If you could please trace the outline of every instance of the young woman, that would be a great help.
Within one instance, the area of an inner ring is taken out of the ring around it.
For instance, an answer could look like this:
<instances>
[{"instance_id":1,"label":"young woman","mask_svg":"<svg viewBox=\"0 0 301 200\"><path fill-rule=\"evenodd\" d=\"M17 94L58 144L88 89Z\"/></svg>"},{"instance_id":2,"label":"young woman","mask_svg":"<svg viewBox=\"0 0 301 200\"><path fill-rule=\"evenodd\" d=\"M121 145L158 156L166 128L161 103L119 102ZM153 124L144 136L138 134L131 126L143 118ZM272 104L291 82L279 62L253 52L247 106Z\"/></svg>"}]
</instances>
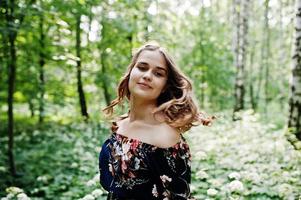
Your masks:
<instances>
[{"instance_id":1,"label":"young woman","mask_svg":"<svg viewBox=\"0 0 301 200\"><path fill-rule=\"evenodd\" d=\"M176 66L174 62L164 49L158 45L154 44L148 44L143 46L134 54L131 62L125 75L118 86L118 98L113 101L104 111L108 114L112 115L114 106L121 104L125 97L129 102L129 111L127 115L121 117L113 123L111 136L104 142L99 158L100 182L104 189L109 192L108 199L132 199L143 200L154 199L166 200L173 199L178 200L191 198L189 186L191 177L191 157L188 145L181 134L188 130L196 123L209 124L211 120L202 117L198 110L192 96L192 87L191 83L180 71Z\"/></svg>"}]
</instances>

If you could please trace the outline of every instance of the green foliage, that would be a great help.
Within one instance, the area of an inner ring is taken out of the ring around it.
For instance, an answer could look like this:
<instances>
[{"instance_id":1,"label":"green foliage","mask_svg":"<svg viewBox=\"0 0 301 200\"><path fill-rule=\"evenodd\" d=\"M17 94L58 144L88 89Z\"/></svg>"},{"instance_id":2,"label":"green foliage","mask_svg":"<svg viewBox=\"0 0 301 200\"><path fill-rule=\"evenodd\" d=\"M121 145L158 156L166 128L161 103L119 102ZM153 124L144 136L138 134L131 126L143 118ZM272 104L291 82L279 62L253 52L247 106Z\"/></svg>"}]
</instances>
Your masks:
<instances>
[{"instance_id":1,"label":"green foliage","mask_svg":"<svg viewBox=\"0 0 301 200\"><path fill-rule=\"evenodd\" d=\"M232 85L234 85L234 78L235 70L232 63L232 54L229 42L224 38L229 28L229 26L223 22L216 22L214 27L211 26L212 20L209 15L206 15L207 11L209 14L211 9L203 10L205 12L205 16L190 16L189 18L195 25L187 28L191 29L192 35L197 35L191 45L191 47L183 56L181 64L184 70L194 82L194 90L202 106L211 108L216 111L231 108L233 104L232 100ZM203 24L202 29L196 24ZM203 95L205 100L201 100ZM212 32L216 33L213 36Z\"/></svg>"},{"instance_id":2,"label":"green foliage","mask_svg":"<svg viewBox=\"0 0 301 200\"><path fill-rule=\"evenodd\" d=\"M234 68L232 46L231 1L148 1L119 0L115 1L77 0L72 1L50 0L46 1L16 1L14 9L16 19L10 28L7 23L5 2L0 4L0 125L0 158L0 195L15 199L27 195L34 199L56 199L58 195L63 199L82 199L104 198L103 192L97 182L97 159L99 148L109 131L100 123L103 117L100 110L106 106L105 93L106 88L111 101L115 98L117 85L130 62L132 51L148 40L156 40L174 56L181 69L192 80L197 99L202 109L222 113L212 128L196 128L188 134L194 158L192 191L198 199L297 199L300 189L300 154L292 149L283 135L286 131L288 140L300 145L289 129L285 131L283 127L286 122L290 67L293 24L293 5L289 0L271 2L269 14L270 24L269 29L264 29L264 1L254 1L250 8L246 71L246 108L251 107L250 95L250 86L253 86L255 97L258 93L258 113L269 112L261 118L258 114L240 113L243 120L234 123L230 122L230 114L223 110L231 109L233 105ZM17 51L17 63L14 99L15 127L15 158L19 176L14 180L9 174L7 153L7 120L5 116L7 109L8 69L10 61L8 35L18 30L15 43ZM76 67L79 60L81 61L83 86L87 101L89 115L92 120L85 125L81 121L78 99ZM45 97L45 124L37 124L41 91L40 74L40 54L44 54ZM81 15L81 59L76 56L76 43L75 32L76 18ZM269 66L267 106L265 103L263 66ZM263 57L263 47L268 40L263 36L269 31L270 48L268 57ZM43 17L44 39L42 48L40 21ZM117 108L117 113L124 113L126 109ZM20 25L20 17L24 15L23 21Z\"/></svg>"},{"instance_id":3,"label":"green foliage","mask_svg":"<svg viewBox=\"0 0 301 200\"><path fill-rule=\"evenodd\" d=\"M1 159L0 164L1 168L0 196L4 195L5 188L12 185L17 186L23 189L27 195L34 199L55 199L59 196L62 199L78 199L83 197L93 189L99 189L98 160L98 155L103 139L107 136L108 132L103 125L98 122L91 122L84 124L78 121L72 123L67 125L48 123L41 127L31 126L28 124L22 124L23 127L31 127L23 130L16 134L15 141L16 148L15 150L18 173L17 179L11 179L6 164L6 160ZM7 152L6 145L7 139L1 136L1 158L7 157L2 152ZM95 190L94 195L100 194L100 190Z\"/></svg>"},{"instance_id":4,"label":"green foliage","mask_svg":"<svg viewBox=\"0 0 301 200\"><path fill-rule=\"evenodd\" d=\"M285 130L271 122L262 122L260 116L250 111L241 113L242 120L232 123L229 112L216 113L218 118L211 127L195 127L186 136L191 147L192 159L192 181L191 188L193 195L198 199L228 199L232 198L245 199L297 199L301 188L300 180L301 152L294 150L284 137ZM20 124L17 128L16 144L17 168L20 175L16 180L12 180L9 175L5 160L0 160L1 190L0 196L4 196L5 187L16 186L23 189L25 193L32 199L83 199L105 199L105 193L99 184L98 163L98 155L101 145L110 132L105 124L94 121L84 124L75 120L71 123L63 124L48 123L41 127L36 127L29 121L25 122L20 119ZM5 158L6 146L6 138L1 137L0 145L1 149L1 158Z\"/></svg>"},{"instance_id":5,"label":"green foliage","mask_svg":"<svg viewBox=\"0 0 301 200\"><path fill-rule=\"evenodd\" d=\"M51 116L51 111L47 107L53 105L78 107L78 102L76 70L76 61L78 61L75 50L75 32L76 16L81 15L81 50L82 80L89 112L97 113L100 108L95 106L95 101L105 106L105 88L111 100L116 97L116 87L130 61L132 51L148 40L156 40L169 50L178 62L179 66L194 83L194 91L202 109L216 111L233 108L233 91L235 69L233 62L233 51L231 46L233 42L233 25L231 21L231 2L201 2L192 0L185 3L178 1L157 2L149 1L103 1L89 0L67 1L49 0L51 1L34 1L26 7L16 3L16 12L25 11L24 21L18 30L16 41L17 55L17 76L15 89L17 96L23 98L15 98L15 103L28 103L32 108L31 112L35 115L38 111L40 99L40 67L39 60L42 52L45 56L44 72L45 76L45 116ZM276 103L278 107L284 105L288 98L288 77L290 73L290 58L289 54L292 42L293 23L288 18L292 15L293 7L287 0L282 3L271 3L269 12L271 16L269 29L270 35L269 58L265 58L262 54L265 42L264 15L264 2L251 2L250 11L258 14L249 16L249 29L246 64L246 108L251 107L250 95L250 88L252 84L258 106L258 111L262 112L266 109L264 89L264 71L262 67L269 66L268 91L267 99L270 104ZM9 63L9 52L5 51L8 46L8 35L11 30L7 28L5 15L1 14L0 33L1 40L0 53L0 107L6 103L7 95L7 67ZM44 49L41 45L41 37L40 20L43 15ZM0 9L5 14L5 6ZM277 13L282 12L282 19Z\"/></svg>"},{"instance_id":6,"label":"green foliage","mask_svg":"<svg viewBox=\"0 0 301 200\"><path fill-rule=\"evenodd\" d=\"M301 185L299 180L301 175L301 152L294 150L284 135L285 131L283 128L278 128L273 122L262 122L260 116L251 111L241 112L242 120L234 123L231 120L231 114L225 112L217 114L218 118L211 127L194 128L189 135L189 140L191 141L193 161L192 162L193 173L192 190L196 197L200 199L232 199L296 199L300 198Z\"/></svg>"}]
</instances>

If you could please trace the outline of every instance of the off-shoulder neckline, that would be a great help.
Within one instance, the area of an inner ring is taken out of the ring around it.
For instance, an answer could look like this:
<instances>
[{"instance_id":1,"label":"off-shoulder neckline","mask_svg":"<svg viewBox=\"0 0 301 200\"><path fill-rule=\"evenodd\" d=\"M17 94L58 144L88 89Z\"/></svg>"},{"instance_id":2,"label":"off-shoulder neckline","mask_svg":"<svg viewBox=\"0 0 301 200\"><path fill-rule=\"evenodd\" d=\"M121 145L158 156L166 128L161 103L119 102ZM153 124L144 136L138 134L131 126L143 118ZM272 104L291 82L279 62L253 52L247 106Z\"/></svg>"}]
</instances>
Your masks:
<instances>
[{"instance_id":1,"label":"off-shoulder neckline","mask_svg":"<svg viewBox=\"0 0 301 200\"><path fill-rule=\"evenodd\" d=\"M157 149L172 149L181 144L181 143L185 143L185 139L181 133L180 136L180 140L176 143L173 145L169 147L162 147L156 146L156 145L141 141L141 140L134 138L129 137L125 135L118 133L115 131L112 133L116 135L114 136L119 136L128 140L129 141L135 141L143 145L146 145L151 147L155 147Z\"/></svg>"}]
</instances>

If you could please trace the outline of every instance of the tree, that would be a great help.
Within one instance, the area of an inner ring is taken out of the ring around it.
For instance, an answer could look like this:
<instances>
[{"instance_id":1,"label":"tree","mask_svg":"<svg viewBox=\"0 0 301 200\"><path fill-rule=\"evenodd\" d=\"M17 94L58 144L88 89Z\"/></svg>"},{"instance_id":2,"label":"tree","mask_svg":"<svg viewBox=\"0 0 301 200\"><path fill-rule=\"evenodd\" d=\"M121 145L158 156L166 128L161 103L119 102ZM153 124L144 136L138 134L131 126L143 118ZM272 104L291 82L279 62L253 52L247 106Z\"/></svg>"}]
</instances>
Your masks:
<instances>
[{"instance_id":1,"label":"tree","mask_svg":"<svg viewBox=\"0 0 301 200\"><path fill-rule=\"evenodd\" d=\"M8 108L8 139L9 137L8 144L8 155L11 175L16 177L16 168L15 164L13 151L14 137L14 125L13 104L13 100L14 102L13 96L15 88L15 81L17 64L16 47L15 42L20 28L24 20L26 13L27 9L35 2L32 0L26 5L25 10L20 8L16 5L14 0L4 2L5 13L8 33L9 52L8 77L8 96L7 100ZM18 12L14 11L18 10Z\"/></svg>"},{"instance_id":2,"label":"tree","mask_svg":"<svg viewBox=\"0 0 301 200\"><path fill-rule=\"evenodd\" d=\"M75 14L76 22L76 44L77 68L77 90L78 92L80 105L81 111L82 116L83 116L87 119L89 116L87 110L86 100L84 92L83 87L81 76L81 70L82 72L81 65L81 31L80 26L81 18L81 14Z\"/></svg>"},{"instance_id":3,"label":"tree","mask_svg":"<svg viewBox=\"0 0 301 200\"><path fill-rule=\"evenodd\" d=\"M264 5L265 5L264 20L264 31L265 37L264 35L263 53L262 51L263 66L265 69L265 81L264 88L265 98L265 102L264 111L266 115L267 113L267 108L269 100L269 93L268 89L269 83L270 69L269 65L270 65L269 61L270 53L270 38L269 17L268 19L269 11L269 0L265 0Z\"/></svg>"},{"instance_id":4,"label":"tree","mask_svg":"<svg viewBox=\"0 0 301 200\"><path fill-rule=\"evenodd\" d=\"M293 54L293 62L291 74L291 92L289 102L289 114L288 127L291 131L291 134L294 134L298 140L301 140L301 0L297 0L296 3L296 7L295 30L295 40ZM295 142L294 137L289 137L290 142L292 142L294 146Z\"/></svg>"},{"instance_id":5,"label":"tree","mask_svg":"<svg viewBox=\"0 0 301 200\"><path fill-rule=\"evenodd\" d=\"M245 85L244 86L245 78L245 68L247 40L248 26L248 12L249 0L235 0L234 3L234 15L235 13L234 22L235 26L234 43L234 64L236 67L236 75L234 91L235 102L234 106L233 119L235 119L235 112L239 111L243 109L244 109L244 105Z\"/></svg>"},{"instance_id":6,"label":"tree","mask_svg":"<svg viewBox=\"0 0 301 200\"><path fill-rule=\"evenodd\" d=\"M44 18L42 2L41 0L41 4L42 10L39 19L39 32L40 36L39 41L40 46L39 53L39 94L40 92L39 101L39 121L41 124L44 120L44 103L45 85L44 71L45 59L45 41L44 22Z\"/></svg>"}]
</instances>

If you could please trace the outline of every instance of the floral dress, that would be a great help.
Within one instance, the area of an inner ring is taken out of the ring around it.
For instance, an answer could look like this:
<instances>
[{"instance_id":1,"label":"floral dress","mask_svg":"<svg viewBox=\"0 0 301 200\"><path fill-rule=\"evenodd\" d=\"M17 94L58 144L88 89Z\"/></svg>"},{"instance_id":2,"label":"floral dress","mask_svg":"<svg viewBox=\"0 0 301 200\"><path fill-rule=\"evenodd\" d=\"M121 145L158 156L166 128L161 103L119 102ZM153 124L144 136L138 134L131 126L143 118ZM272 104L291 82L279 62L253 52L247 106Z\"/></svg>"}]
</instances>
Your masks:
<instances>
[{"instance_id":1,"label":"floral dress","mask_svg":"<svg viewBox=\"0 0 301 200\"><path fill-rule=\"evenodd\" d=\"M125 200L175 200L190 199L190 191L189 186L191 178L191 167L190 165L191 157L188 144L183 136L181 136L181 140L173 146L168 148L162 148L134 139L124 136L113 131L113 134L103 143L99 158L100 182L104 189L109 192L108 199Z\"/></svg>"}]
</instances>

